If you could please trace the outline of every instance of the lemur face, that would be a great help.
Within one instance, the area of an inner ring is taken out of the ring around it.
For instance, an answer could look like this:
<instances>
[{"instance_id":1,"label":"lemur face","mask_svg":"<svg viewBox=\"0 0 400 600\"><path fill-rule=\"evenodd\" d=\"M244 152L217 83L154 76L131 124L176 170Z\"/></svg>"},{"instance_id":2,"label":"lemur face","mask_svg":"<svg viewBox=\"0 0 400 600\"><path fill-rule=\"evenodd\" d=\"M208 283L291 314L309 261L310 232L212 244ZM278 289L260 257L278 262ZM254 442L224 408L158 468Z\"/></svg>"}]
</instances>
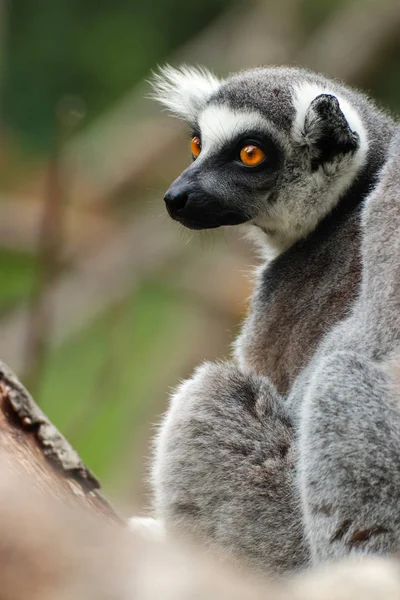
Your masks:
<instances>
[{"instance_id":1,"label":"lemur face","mask_svg":"<svg viewBox=\"0 0 400 600\"><path fill-rule=\"evenodd\" d=\"M340 196L352 183L365 160L367 149L366 134L359 115L345 96L346 88L340 88L341 95L335 93L335 85L321 77L297 69L275 68L256 69L219 81L208 72L186 68L177 70L166 67L155 79L155 97L178 116L188 121L191 128L191 150L193 162L173 183L164 198L170 216L190 229L203 229L250 222L285 244L307 235L339 200Z\"/></svg>"},{"instance_id":2,"label":"lemur face","mask_svg":"<svg viewBox=\"0 0 400 600\"><path fill-rule=\"evenodd\" d=\"M257 217L268 204L268 199L276 187L283 167L284 150L277 137L272 134L267 122L256 112L235 111L226 104L222 105L211 102L200 112L197 122L193 124L192 139L192 150L193 162L172 185L165 196L167 210L172 217L190 228L199 229L218 227L222 225L233 225L249 221Z\"/></svg>"}]
</instances>

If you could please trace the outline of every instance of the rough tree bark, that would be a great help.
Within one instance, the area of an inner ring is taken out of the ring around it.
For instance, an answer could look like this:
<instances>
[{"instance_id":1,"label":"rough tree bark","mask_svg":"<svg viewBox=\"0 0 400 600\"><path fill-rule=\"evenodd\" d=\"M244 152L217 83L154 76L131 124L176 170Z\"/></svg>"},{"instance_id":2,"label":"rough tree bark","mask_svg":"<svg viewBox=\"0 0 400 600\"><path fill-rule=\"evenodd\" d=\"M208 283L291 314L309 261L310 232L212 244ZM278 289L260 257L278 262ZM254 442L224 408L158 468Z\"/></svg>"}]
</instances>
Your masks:
<instances>
[{"instance_id":1,"label":"rough tree bark","mask_svg":"<svg viewBox=\"0 0 400 600\"><path fill-rule=\"evenodd\" d=\"M10 369L0 361L0 459L4 461L21 476L28 473L36 485L48 495L59 497L71 496L80 504L114 521L120 521L120 518L100 492L100 484L75 451L34 402L32 398Z\"/></svg>"}]
</instances>

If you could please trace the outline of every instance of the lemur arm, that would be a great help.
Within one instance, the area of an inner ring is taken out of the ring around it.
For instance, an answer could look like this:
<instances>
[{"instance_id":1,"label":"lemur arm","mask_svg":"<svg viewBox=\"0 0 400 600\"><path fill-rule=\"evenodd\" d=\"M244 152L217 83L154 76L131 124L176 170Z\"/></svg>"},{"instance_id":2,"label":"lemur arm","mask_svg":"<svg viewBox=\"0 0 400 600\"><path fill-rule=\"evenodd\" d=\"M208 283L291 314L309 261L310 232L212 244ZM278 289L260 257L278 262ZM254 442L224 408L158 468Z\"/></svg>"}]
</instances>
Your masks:
<instances>
[{"instance_id":1,"label":"lemur arm","mask_svg":"<svg viewBox=\"0 0 400 600\"><path fill-rule=\"evenodd\" d=\"M388 163L381 175L381 182L367 201L364 214L362 251L363 273L360 295L349 318L334 329L322 346L311 366L312 376L301 407L299 425L299 480L306 527L314 563L356 552L394 553L400 547L400 386L392 365L400 362L400 131L392 142Z\"/></svg>"},{"instance_id":2,"label":"lemur arm","mask_svg":"<svg viewBox=\"0 0 400 600\"><path fill-rule=\"evenodd\" d=\"M198 368L192 378L184 382L173 395L169 410L161 426L157 440L153 477L156 517L166 524L167 530L201 540L212 550L264 572L280 573L297 569L308 562L308 551L303 539L301 517L297 507L298 499L293 487L294 465L295 457L292 444L292 427L282 411L281 399L267 379L243 375L234 363L205 363Z\"/></svg>"}]
</instances>

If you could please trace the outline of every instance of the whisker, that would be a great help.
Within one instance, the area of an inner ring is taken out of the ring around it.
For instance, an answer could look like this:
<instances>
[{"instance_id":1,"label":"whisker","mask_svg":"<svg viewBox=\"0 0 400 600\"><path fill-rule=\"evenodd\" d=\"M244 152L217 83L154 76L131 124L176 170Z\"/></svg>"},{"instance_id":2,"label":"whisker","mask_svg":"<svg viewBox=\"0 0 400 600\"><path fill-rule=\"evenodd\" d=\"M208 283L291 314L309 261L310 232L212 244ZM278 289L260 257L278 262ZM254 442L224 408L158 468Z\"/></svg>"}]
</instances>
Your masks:
<instances>
[{"instance_id":1,"label":"whisker","mask_svg":"<svg viewBox=\"0 0 400 600\"><path fill-rule=\"evenodd\" d=\"M214 246L215 246L215 238L214 231L210 230L202 230L199 237L200 239L201 249L204 251Z\"/></svg>"},{"instance_id":2,"label":"whisker","mask_svg":"<svg viewBox=\"0 0 400 600\"><path fill-rule=\"evenodd\" d=\"M188 245L192 240L194 236L195 232L184 227L183 225L179 224L179 236L182 241L185 245Z\"/></svg>"}]
</instances>

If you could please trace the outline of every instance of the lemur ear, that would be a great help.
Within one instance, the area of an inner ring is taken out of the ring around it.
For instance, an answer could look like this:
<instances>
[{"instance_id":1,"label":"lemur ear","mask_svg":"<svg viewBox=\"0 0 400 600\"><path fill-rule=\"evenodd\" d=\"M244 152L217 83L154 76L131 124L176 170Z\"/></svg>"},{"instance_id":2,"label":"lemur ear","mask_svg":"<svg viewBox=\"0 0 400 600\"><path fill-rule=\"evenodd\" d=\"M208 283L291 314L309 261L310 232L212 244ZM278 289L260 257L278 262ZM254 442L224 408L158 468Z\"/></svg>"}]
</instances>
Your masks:
<instances>
[{"instance_id":1,"label":"lemur ear","mask_svg":"<svg viewBox=\"0 0 400 600\"><path fill-rule=\"evenodd\" d=\"M303 143L309 147L316 167L319 164L329 162L336 156L340 154L355 153L360 147L360 135L357 131L352 129L349 120L354 120L356 116L358 128L362 128L361 122L353 109L350 109L352 118L348 120L341 108L341 106L337 97L328 93L322 93L312 100L305 114L304 121L301 133Z\"/></svg>"},{"instance_id":2,"label":"lemur ear","mask_svg":"<svg viewBox=\"0 0 400 600\"><path fill-rule=\"evenodd\" d=\"M185 66L178 68L174 68L168 65L158 70L150 82L155 92L150 96L162 104L175 115L192 123L196 121L197 116L210 97L220 87L220 81L209 71L205 69Z\"/></svg>"}]
</instances>

